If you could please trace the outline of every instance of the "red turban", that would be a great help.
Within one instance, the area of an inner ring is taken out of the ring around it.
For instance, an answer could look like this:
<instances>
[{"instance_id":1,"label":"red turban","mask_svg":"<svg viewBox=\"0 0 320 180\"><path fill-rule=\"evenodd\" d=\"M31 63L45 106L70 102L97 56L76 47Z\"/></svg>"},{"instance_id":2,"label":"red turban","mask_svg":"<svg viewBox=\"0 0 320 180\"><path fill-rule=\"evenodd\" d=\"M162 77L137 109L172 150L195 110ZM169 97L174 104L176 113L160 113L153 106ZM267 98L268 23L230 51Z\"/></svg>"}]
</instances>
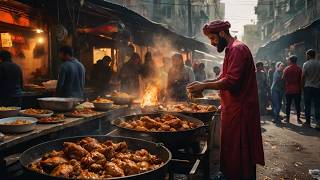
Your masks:
<instances>
[{"instance_id":1,"label":"red turban","mask_svg":"<svg viewBox=\"0 0 320 180\"><path fill-rule=\"evenodd\" d=\"M206 35L208 35L210 33L219 33L220 31L224 31L229 29L231 26L231 25L228 21L216 20L217 21L213 21L204 25L203 29L203 33Z\"/></svg>"}]
</instances>

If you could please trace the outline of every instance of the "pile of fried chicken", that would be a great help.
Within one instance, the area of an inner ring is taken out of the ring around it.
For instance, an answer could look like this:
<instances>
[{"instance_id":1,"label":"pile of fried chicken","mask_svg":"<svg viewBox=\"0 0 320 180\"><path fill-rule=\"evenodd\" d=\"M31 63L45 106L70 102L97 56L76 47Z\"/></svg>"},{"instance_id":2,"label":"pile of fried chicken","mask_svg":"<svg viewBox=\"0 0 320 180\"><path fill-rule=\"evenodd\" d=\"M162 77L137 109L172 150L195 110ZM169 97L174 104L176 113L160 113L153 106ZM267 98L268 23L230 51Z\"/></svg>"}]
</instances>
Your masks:
<instances>
[{"instance_id":1,"label":"pile of fried chicken","mask_svg":"<svg viewBox=\"0 0 320 180\"><path fill-rule=\"evenodd\" d=\"M167 131L171 132L187 130L192 129L198 127L193 122L182 120L179 118L175 116L168 114L163 114L162 116L153 118L149 116L142 116L140 119L136 120L124 121L122 120L119 124L119 126L130 129L133 129L139 131L152 132Z\"/></svg>"},{"instance_id":2,"label":"pile of fried chicken","mask_svg":"<svg viewBox=\"0 0 320 180\"><path fill-rule=\"evenodd\" d=\"M188 112L199 113L208 112L217 111L217 108L215 106L209 105L204 105L192 103L180 103L178 104L168 104L164 106L160 107L163 110L171 112Z\"/></svg>"},{"instance_id":3,"label":"pile of fried chicken","mask_svg":"<svg viewBox=\"0 0 320 180\"><path fill-rule=\"evenodd\" d=\"M33 170L38 172L55 176L78 179L96 179L116 177L120 177L137 174L158 168L162 165L163 161L155 155L151 155L147 150L143 149L132 151L128 150L128 146L126 142L113 143L111 140L101 143L95 139L90 137L86 137L77 142L64 142L63 146L64 146L63 150L58 151L54 150L44 155L41 159L30 164L29 167Z\"/></svg>"}]
</instances>

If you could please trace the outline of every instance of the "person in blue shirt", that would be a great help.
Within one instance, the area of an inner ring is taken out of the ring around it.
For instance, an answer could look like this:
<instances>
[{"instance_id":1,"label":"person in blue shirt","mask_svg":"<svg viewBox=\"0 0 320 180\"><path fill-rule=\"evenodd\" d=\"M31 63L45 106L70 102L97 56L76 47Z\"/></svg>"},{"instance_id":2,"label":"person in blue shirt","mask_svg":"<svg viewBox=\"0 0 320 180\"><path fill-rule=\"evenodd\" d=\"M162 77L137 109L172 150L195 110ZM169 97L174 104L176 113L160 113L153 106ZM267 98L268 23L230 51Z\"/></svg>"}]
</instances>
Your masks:
<instances>
[{"instance_id":1,"label":"person in blue shirt","mask_svg":"<svg viewBox=\"0 0 320 180\"><path fill-rule=\"evenodd\" d=\"M60 48L59 52L59 56L63 62L60 68L59 73L56 91L56 95L59 97L68 97L83 98L84 96L85 74L85 69L81 62L74 57L73 56L73 51L72 47L65 45Z\"/></svg>"},{"instance_id":2,"label":"person in blue shirt","mask_svg":"<svg viewBox=\"0 0 320 180\"><path fill-rule=\"evenodd\" d=\"M283 79L282 80L283 72L283 71L285 67L283 63L281 62L277 62L275 66L275 70L273 76L273 81L271 87L272 105L273 103L272 108L274 119L273 121L278 124L282 123L281 122L280 116L280 112L284 95L285 87L285 83Z\"/></svg>"},{"instance_id":3,"label":"person in blue shirt","mask_svg":"<svg viewBox=\"0 0 320 180\"><path fill-rule=\"evenodd\" d=\"M23 78L22 70L21 69L18 65L13 62L12 61L10 52L5 50L0 50L0 102L0 106L21 106L22 100Z\"/></svg>"}]
</instances>

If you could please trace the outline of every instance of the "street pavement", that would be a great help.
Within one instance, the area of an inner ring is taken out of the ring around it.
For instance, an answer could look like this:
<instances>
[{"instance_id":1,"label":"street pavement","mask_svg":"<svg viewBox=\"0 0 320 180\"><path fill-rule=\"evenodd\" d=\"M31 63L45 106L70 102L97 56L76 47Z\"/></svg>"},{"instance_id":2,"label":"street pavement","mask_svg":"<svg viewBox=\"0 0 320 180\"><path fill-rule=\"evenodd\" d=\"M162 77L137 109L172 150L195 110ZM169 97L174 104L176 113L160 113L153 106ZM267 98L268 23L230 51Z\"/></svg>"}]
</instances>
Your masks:
<instances>
[{"instance_id":1,"label":"street pavement","mask_svg":"<svg viewBox=\"0 0 320 180\"><path fill-rule=\"evenodd\" d=\"M309 174L309 169L320 169L320 131L316 130L313 128L307 128L301 127L301 125L297 123L297 119L295 115L291 115L290 123L284 123L280 126L276 126L271 120L272 120L271 116L262 116L261 120L262 124L263 140L266 164L264 167L258 166L257 171L257 179L260 180L288 179L293 180L311 180L312 178ZM305 121L303 117L301 121Z\"/></svg>"}]
</instances>

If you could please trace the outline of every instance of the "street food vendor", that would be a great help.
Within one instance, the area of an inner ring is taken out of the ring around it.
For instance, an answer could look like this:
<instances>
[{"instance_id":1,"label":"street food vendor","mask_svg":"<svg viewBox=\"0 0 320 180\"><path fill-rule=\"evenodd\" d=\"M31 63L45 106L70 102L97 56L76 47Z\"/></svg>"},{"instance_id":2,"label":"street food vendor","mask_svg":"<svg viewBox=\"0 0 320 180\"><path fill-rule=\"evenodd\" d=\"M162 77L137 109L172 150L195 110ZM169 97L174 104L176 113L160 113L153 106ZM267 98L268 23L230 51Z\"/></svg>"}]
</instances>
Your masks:
<instances>
[{"instance_id":1,"label":"street food vendor","mask_svg":"<svg viewBox=\"0 0 320 180\"><path fill-rule=\"evenodd\" d=\"M194 74L191 68L184 65L183 58L181 54L177 53L172 56L172 65L170 69L169 68L168 76L167 91L169 98L169 100L176 101L183 101L187 100L187 94L186 89L187 85L195 80Z\"/></svg>"},{"instance_id":2,"label":"street food vendor","mask_svg":"<svg viewBox=\"0 0 320 180\"><path fill-rule=\"evenodd\" d=\"M258 95L257 85L255 73L255 68L253 58L250 51L246 45L233 37L229 34L230 23L226 21L217 20L205 25L203 29L204 34L211 40L211 44L216 47L218 52L225 51L225 55L222 72L220 76L213 80L208 80L204 82L196 82L189 84L187 88L190 93L198 93L206 89L220 90L221 96L221 139L220 170L227 179L256 179L256 164L264 165L264 154L262 142L260 121Z\"/></svg>"},{"instance_id":3,"label":"street food vendor","mask_svg":"<svg viewBox=\"0 0 320 180\"><path fill-rule=\"evenodd\" d=\"M22 99L23 77L22 71L20 67L12 61L10 52L5 50L0 50L0 106L16 106L20 107L21 105Z\"/></svg>"},{"instance_id":4,"label":"street food vendor","mask_svg":"<svg viewBox=\"0 0 320 180\"><path fill-rule=\"evenodd\" d=\"M60 48L59 52L59 56L63 62L60 68L57 85L56 91L56 95L59 97L68 97L83 98L84 96L85 74L85 69L81 62L74 57L73 56L73 51L72 47L65 45Z\"/></svg>"}]
</instances>

